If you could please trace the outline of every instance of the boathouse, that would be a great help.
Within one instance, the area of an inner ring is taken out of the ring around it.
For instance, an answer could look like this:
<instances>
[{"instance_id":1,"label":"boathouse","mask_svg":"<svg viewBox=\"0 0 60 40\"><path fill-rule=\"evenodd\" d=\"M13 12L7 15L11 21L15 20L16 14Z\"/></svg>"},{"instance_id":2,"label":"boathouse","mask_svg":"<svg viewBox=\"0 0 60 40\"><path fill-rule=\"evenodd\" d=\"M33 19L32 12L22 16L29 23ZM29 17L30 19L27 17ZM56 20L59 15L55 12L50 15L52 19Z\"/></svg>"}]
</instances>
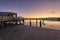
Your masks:
<instances>
[{"instance_id":1,"label":"boathouse","mask_svg":"<svg viewBox=\"0 0 60 40\"><path fill-rule=\"evenodd\" d=\"M2 21L5 20L3 21L11 20L17 17L17 13L9 12L0 12L0 21Z\"/></svg>"},{"instance_id":2,"label":"boathouse","mask_svg":"<svg viewBox=\"0 0 60 40\"><path fill-rule=\"evenodd\" d=\"M2 25L2 27L5 22L14 20L17 16L17 13L11 12L0 12L0 25Z\"/></svg>"}]
</instances>

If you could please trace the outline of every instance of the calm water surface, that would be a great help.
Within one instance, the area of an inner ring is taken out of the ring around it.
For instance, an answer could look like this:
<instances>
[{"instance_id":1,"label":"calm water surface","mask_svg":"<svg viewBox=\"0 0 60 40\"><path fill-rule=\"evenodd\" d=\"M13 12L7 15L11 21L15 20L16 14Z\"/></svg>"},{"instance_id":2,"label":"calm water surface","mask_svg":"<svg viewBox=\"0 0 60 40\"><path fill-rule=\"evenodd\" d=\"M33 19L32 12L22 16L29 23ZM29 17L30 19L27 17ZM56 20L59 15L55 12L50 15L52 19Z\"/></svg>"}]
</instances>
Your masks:
<instances>
[{"instance_id":1,"label":"calm water surface","mask_svg":"<svg viewBox=\"0 0 60 40\"><path fill-rule=\"evenodd\" d=\"M43 24L43 21L41 20L42 21L42 26L43 28L50 28L50 29L60 30L60 21L44 21L44 24ZM36 20L32 20L32 26L36 27ZM25 25L29 25L29 20L25 21ZM39 20L38 20L38 24L37 27L39 27ZM46 24L44 25L44 24Z\"/></svg>"}]
</instances>

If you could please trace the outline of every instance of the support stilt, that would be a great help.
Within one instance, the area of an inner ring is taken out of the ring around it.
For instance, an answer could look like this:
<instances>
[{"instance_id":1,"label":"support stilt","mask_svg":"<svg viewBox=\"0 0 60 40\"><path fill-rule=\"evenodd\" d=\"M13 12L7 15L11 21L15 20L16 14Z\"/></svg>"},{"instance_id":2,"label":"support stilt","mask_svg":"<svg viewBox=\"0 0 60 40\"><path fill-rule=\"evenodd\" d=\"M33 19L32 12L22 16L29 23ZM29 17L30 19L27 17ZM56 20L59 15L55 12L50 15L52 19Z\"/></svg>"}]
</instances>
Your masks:
<instances>
[{"instance_id":1,"label":"support stilt","mask_svg":"<svg viewBox=\"0 0 60 40\"><path fill-rule=\"evenodd\" d=\"M30 21L30 27L31 25L31 19Z\"/></svg>"},{"instance_id":2,"label":"support stilt","mask_svg":"<svg viewBox=\"0 0 60 40\"><path fill-rule=\"evenodd\" d=\"M24 24L24 19L23 21L23 26Z\"/></svg>"},{"instance_id":3,"label":"support stilt","mask_svg":"<svg viewBox=\"0 0 60 40\"><path fill-rule=\"evenodd\" d=\"M39 23L41 28L41 25L42 27L41 21Z\"/></svg>"}]
</instances>

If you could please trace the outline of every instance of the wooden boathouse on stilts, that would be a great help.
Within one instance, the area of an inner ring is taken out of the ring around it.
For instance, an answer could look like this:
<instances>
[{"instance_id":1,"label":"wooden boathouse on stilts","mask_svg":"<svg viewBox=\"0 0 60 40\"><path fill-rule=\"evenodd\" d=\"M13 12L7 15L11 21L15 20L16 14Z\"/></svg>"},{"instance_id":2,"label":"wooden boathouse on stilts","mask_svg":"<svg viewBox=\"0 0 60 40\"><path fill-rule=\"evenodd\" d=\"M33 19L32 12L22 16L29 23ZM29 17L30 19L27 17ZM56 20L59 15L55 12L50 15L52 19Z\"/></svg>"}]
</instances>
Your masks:
<instances>
[{"instance_id":1,"label":"wooden boathouse on stilts","mask_svg":"<svg viewBox=\"0 0 60 40\"><path fill-rule=\"evenodd\" d=\"M32 21L31 23L32 20L36 20L36 28L38 24L38 20L43 20L43 24L44 22L44 18L29 18L17 17L17 13L11 12L0 12L0 25L3 29L4 27L4 25L9 24L20 24L24 25L25 24L25 20L30 20L29 23L31 27L32 25ZM41 23L39 24L41 25ZM40 26L40 27L41 27L42 26Z\"/></svg>"},{"instance_id":2,"label":"wooden boathouse on stilts","mask_svg":"<svg viewBox=\"0 0 60 40\"><path fill-rule=\"evenodd\" d=\"M2 27L3 28L6 23L10 22L16 18L17 17L17 13L11 12L0 12L0 27Z\"/></svg>"}]
</instances>

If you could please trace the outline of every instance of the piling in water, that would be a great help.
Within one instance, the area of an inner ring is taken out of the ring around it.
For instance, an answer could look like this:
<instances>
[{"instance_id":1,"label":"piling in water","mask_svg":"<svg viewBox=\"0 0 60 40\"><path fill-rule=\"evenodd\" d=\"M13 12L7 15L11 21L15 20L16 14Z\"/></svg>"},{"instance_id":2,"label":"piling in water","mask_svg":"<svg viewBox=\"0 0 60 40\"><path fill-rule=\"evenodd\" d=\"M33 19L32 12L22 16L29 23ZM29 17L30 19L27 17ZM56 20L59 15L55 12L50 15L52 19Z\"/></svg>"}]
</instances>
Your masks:
<instances>
[{"instance_id":1,"label":"piling in water","mask_svg":"<svg viewBox=\"0 0 60 40\"><path fill-rule=\"evenodd\" d=\"M41 28L41 25L42 27L41 21L39 23Z\"/></svg>"}]
</instances>

